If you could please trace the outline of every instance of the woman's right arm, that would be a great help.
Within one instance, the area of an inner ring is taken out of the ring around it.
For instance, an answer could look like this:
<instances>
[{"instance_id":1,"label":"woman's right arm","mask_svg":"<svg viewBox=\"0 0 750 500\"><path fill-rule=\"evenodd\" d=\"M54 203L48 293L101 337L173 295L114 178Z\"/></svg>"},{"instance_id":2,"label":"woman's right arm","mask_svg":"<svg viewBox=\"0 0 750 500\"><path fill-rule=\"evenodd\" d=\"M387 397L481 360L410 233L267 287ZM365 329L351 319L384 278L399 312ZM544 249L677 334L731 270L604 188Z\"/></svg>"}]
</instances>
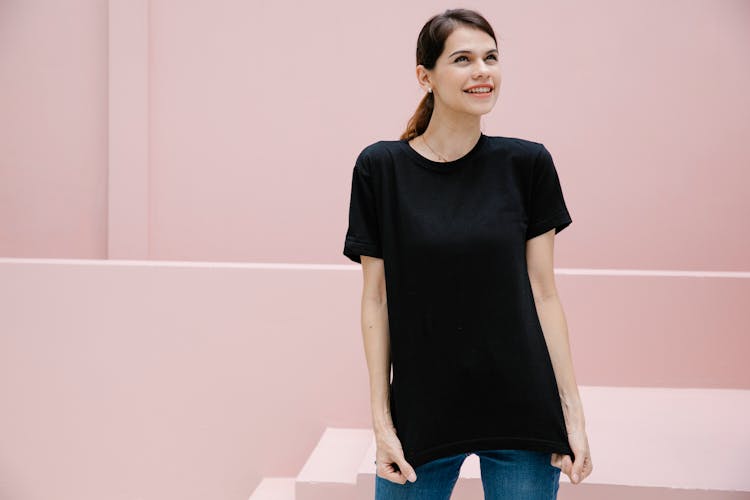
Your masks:
<instances>
[{"instance_id":1,"label":"woman's right arm","mask_svg":"<svg viewBox=\"0 0 750 500\"><path fill-rule=\"evenodd\" d=\"M364 279L361 308L361 323L363 340L370 381L370 387L373 428L376 434L385 431L393 430L393 424L390 413L389 389L391 367L387 301L383 259L362 255L361 259Z\"/></svg>"},{"instance_id":2,"label":"woman's right arm","mask_svg":"<svg viewBox=\"0 0 750 500\"><path fill-rule=\"evenodd\" d=\"M391 365L390 352L390 339L384 266L384 260L380 258L360 255L364 277L361 318L363 339L369 374L373 425L377 446L376 462L378 475L393 482L403 484L408 480L413 482L417 479L415 471L405 459L402 447L391 418L389 393Z\"/></svg>"}]
</instances>

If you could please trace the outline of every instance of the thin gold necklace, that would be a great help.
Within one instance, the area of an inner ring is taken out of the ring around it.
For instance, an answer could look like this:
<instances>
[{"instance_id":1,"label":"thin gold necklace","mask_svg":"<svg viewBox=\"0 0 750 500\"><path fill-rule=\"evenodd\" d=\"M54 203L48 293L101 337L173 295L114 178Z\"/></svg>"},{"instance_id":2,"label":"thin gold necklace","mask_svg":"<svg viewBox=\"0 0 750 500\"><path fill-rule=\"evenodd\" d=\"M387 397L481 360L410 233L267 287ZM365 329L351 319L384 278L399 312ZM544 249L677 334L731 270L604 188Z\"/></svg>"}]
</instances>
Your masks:
<instances>
[{"instance_id":1,"label":"thin gold necklace","mask_svg":"<svg viewBox=\"0 0 750 500\"><path fill-rule=\"evenodd\" d=\"M424 138L424 135L420 135L420 136L425 144L441 161L445 162L449 161L443 157L432 149Z\"/></svg>"},{"instance_id":2,"label":"thin gold necklace","mask_svg":"<svg viewBox=\"0 0 750 500\"><path fill-rule=\"evenodd\" d=\"M438 153L432 148L429 145L424 137L424 134L423 134L419 136L425 144L440 160L444 162L450 161L446 159ZM481 136L481 130L480 132L480 138Z\"/></svg>"}]
</instances>

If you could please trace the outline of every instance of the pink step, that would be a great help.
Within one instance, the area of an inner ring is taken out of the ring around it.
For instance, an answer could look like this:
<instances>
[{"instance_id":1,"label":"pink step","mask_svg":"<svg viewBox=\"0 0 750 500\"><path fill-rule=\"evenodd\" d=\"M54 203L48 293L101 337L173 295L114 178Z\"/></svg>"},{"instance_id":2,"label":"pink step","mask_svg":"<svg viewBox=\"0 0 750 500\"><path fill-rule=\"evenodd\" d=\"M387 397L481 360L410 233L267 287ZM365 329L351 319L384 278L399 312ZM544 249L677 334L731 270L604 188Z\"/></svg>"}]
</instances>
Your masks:
<instances>
[{"instance_id":1,"label":"pink step","mask_svg":"<svg viewBox=\"0 0 750 500\"><path fill-rule=\"evenodd\" d=\"M374 435L371 429L343 429L330 427L325 429L321 438L297 477L296 492L296 500L326 499L331 500L351 500L355 498L367 498L368 493L372 497L374 489L367 490L367 485L357 483L363 469L367 471L364 463L368 458L373 470L364 477L374 475Z\"/></svg>"},{"instance_id":2,"label":"pink step","mask_svg":"<svg viewBox=\"0 0 750 500\"><path fill-rule=\"evenodd\" d=\"M750 468L747 463L747 453L750 449L750 434L747 423L750 412L750 391L722 389L684 389L581 386L580 390L586 412L588 433L595 470L581 485L572 485L562 473L559 498L660 500L674 499L709 500L750 499ZM371 429L327 428L296 480L296 500L348 500L373 498L375 475L375 441ZM456 500L474 500L483 498L478 456L470 455L464 462L452 498Z\"/></svg>"},{"instance_id":3,"label":"pink step","mask_svg":"<svg viewBox=\"0 0 750 500\"><path fill-rule=\"evenodd\" d=\"M295 487L296 479L292 477L271 477L264 478L255 490L251 495L248 500L295 500Z\"/></svg>"}]
</instances>

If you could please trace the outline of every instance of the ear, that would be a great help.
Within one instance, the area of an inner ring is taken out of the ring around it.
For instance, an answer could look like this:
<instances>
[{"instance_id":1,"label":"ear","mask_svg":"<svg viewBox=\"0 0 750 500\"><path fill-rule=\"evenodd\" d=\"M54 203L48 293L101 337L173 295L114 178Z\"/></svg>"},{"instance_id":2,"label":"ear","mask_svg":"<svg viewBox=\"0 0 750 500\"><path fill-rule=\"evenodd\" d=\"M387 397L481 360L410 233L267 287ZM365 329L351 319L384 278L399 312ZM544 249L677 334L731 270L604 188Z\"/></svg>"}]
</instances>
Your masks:
<instances>
[{"instance_id":1,"label":"ear","mask_svg":"<svg viewBox=\"0 0 750 500\"><path fill-rule=\"evenodd\" d=\"M421 64L416 66L416 74L418 82L425 92L427 92L428 88L432 88L432 84L430 80L430 76L429 71Z\"/></svg>"}]
</instances>

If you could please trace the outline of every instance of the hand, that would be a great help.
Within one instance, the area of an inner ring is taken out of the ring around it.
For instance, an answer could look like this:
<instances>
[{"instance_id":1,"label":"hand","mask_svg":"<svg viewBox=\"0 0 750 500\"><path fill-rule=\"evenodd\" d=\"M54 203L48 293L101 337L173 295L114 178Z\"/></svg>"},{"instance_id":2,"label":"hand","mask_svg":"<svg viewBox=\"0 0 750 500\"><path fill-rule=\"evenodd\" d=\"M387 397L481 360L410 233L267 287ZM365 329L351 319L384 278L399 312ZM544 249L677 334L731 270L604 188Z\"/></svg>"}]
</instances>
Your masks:
<instances>
[{"instance_id":1,"label":"hand","mask_svg":"<svg viewBox=\"0 0 750 500\"><path fill-rule=\"evenodd\" d=\"M414 469L405 460L401 443L396 434L395 428L391 428L383 431L376 432L376 443L377 447L376 456L376 474L394 483L403 484L408 480L414 483L417 478Z\"/></svg>"},{"instance_id":2,"label":"hand","mask_svg":"<svg viewBox=\"0 0 750 500\"><path fill-rule=\"evenodd\" d=\"M572 462L570 455L564 454L552 453L551 464L561 469L570 479L572 484L578 484L591 474L593 467L587 438L585 430L581 425L572 430L568 431L568 438L570 446L575 456L575 462Z\"/></svg>"}]
</instances>

